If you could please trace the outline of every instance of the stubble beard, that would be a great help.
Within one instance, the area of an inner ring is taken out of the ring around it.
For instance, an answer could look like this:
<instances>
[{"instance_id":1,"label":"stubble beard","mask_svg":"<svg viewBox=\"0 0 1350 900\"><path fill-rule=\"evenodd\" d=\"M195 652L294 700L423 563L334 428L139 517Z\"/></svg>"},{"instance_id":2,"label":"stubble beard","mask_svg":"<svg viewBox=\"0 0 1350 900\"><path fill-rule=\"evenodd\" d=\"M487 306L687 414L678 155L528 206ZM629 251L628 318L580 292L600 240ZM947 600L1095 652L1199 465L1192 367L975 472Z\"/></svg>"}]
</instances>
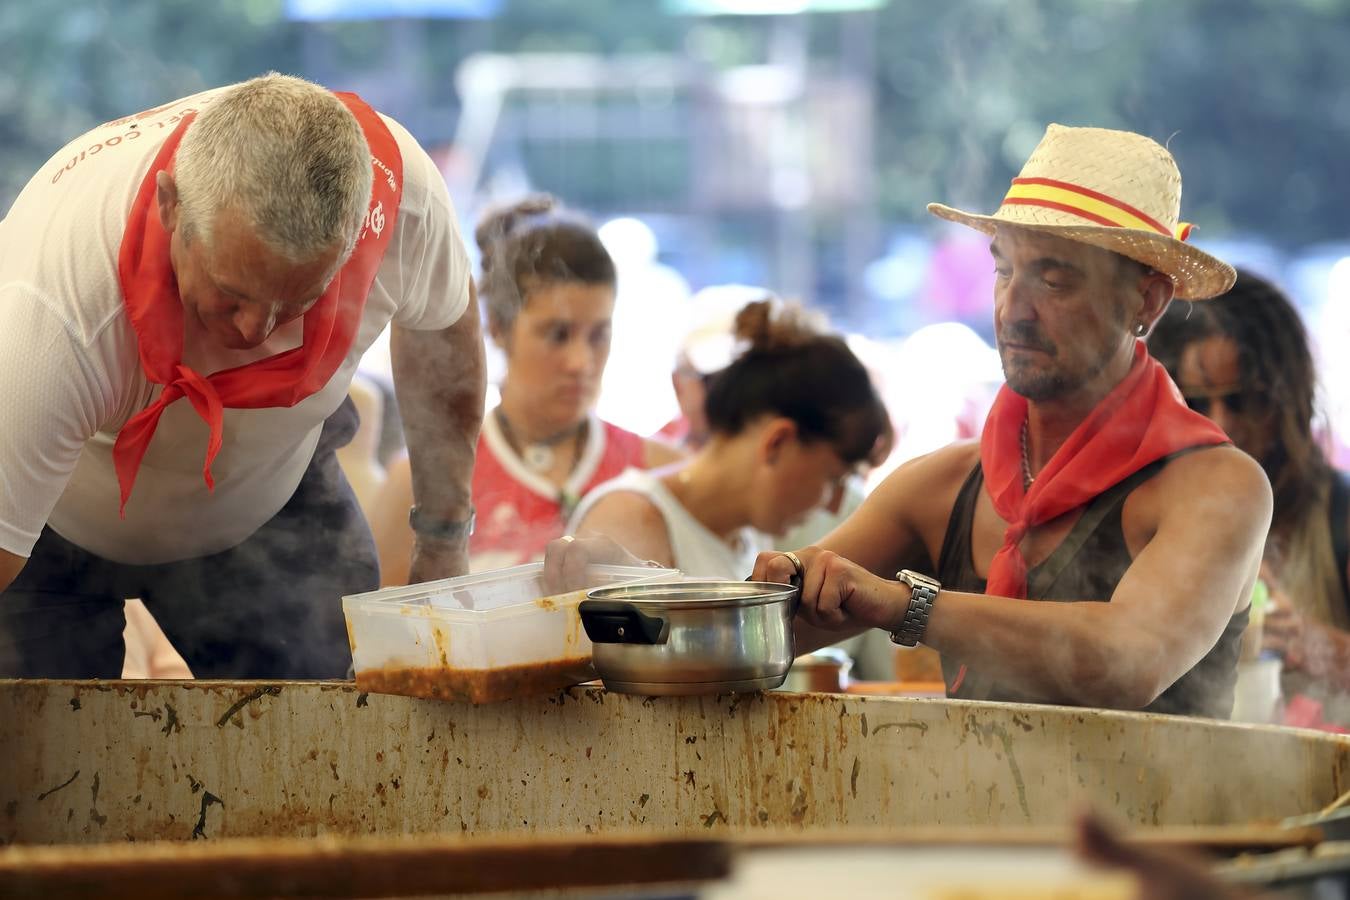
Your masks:
<instances>
[{"instance_id":1,"label":"stubble beard","mask_svg":"<svg viewBox=\"0 0 1350 900\"><path fill-rule=\"evenodd\" d=\"M1025 365L1013 366L1004 360L1003 368L1007 384L1010 389L1031 402L1044 402L1053 400L1067 393L1068 387L1065 379L1061 373L1034 370Z\"/></svg>"},{"instance_id":2,"label":"stubble beard","mask_svg":"<svg viewBox=\"0 0 1350 900\"><path fill-rule=\"evenodd\" d=\"M1110 363L1110 355L1104 352L1082 373L1068 373L1056 367L1039 369L1029 364L1010 362L1008 356L1000 349L1000 356L1006 381L1009 388L1030 402L1043 403L1061 399L1081 389L1096 378Z\"/></svg>"},{"instance_id":3,"label":"stubble beard","mask_svg":"<svg viewBox=\"0 0 1350 900\"><path fill-rule=\"evenodd\" d=\"M1003 373L1010 389L1032 402L1052 400L1066 392L1068 387L1064 373L1056 367L1058 349L1042 335L1036 333L1030 328L1018 328L1014 326L1005 338L1015 343L1036 348L1044 353L1045 368L1039 367L1025 358L1019 359L1016 351L1008 350L1001 339L998 346Z\"/></svg>"}]
</instances>

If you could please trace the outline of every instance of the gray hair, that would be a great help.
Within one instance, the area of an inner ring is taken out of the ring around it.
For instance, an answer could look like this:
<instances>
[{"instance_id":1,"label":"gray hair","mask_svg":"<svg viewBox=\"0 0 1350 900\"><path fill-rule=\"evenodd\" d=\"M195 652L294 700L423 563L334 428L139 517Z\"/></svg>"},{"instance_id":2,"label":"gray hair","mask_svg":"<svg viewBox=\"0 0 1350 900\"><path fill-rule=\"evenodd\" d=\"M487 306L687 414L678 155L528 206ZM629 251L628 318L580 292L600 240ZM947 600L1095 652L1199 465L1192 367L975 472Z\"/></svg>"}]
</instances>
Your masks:
<instances>
[{"instance_id":1,"label":"gray hair","mask_svg":"<svg viewBox=\"0 0 1350 900\"><path fill-rule=\"evenodd\" d=\"M272 73L226 88L204 107L186 131L175 158L175 174L185 239L200 237L209 244L214 218L226 208L237 208L267 246L292 262L307 262L335 246L342 246L344 261L354 246L371 195L372 173L370 151L359 124L340 99L326 89L302 79Z\"/></svg>"}]
</instances>

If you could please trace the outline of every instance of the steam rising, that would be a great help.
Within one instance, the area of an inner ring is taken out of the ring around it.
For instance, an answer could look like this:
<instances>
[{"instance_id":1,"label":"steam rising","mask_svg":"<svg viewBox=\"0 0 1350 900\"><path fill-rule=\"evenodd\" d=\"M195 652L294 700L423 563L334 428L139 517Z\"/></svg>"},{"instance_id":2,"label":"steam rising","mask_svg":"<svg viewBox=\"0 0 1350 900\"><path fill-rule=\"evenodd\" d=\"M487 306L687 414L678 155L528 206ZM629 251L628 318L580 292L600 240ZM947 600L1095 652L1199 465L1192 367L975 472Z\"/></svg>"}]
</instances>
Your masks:
<instances>
[{"instance_id":1,"label":"steam rising","mask_svg":"<svg viewBox=\"0 0 1350 900\"><path fill-rule=\"evenodd\" d=\"M154 566L123 565L97 559L46 528L28 563L0 603L0 627L18 641L0 647L0 672L43 677L118 678L123 666L123 598L140 596L197 678L345 678L350 658L340 596L378 587L378 567L370 531L336 459L335 450L350 440L357 426L356 410L348 399L325 424L314 459L289 503L270 521L237 547L215 555ZM64 630L99 635L94 653L52 639ZM53 593L81 599L83 605L65 606L53 600ZM43 642L25 645L24 638Z\"/></svg>"}]
</instances>

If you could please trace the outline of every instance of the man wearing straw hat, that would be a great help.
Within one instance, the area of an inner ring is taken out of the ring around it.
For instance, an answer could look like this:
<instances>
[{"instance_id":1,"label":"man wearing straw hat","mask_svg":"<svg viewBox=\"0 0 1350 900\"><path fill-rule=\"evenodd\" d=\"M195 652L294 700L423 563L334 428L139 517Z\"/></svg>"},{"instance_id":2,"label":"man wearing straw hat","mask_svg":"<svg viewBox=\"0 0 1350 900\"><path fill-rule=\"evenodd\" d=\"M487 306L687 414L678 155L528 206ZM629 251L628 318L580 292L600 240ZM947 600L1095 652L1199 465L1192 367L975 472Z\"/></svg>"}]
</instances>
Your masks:
<instances>
[{"instance_id":1,"label":"man wearing straw hat","mask_svg":"<svg viewBox=\"0 0 1350 900\"><path fill-rule=\"evenodd\" d=\"M1197 301L1225 292L1235 279L1232 267L1184 243L1189 227L1179 221L1181 178L1171 155L1153 140L1127 132L1051 125L994 215L976 215L933 203L931 213L987 233L996 273L994 320L1005 380L978 443L953 445L898 468L851 518L817 547L760 555L753 576L783 582L798 568L804 572L800 652L839 640L841 633L883 627L899 645L925 644L941 652L949 697L1057 703L1227 717L1231 709L1237 651L1271 513L1271 490L1259 466L1186 405L1161 366L1148 356L1141 340L1174 297Z\"/></svg>"}]
</instances>

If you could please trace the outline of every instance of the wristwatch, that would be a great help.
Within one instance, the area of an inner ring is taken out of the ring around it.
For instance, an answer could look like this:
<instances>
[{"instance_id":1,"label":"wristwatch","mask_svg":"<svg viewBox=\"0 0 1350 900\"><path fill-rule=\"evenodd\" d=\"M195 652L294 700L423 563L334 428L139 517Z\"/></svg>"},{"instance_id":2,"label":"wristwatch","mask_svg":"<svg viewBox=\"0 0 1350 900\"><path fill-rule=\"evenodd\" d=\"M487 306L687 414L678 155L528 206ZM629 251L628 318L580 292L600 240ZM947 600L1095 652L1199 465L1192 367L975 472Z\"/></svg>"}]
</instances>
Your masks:
<instances>
[{"instance_id":1,"label":"wristwatch","mask_svg":"<svg viewBox=\"0 0 1350 900\"><path fill-rule=\"evenodd\" d=\"M449 521L428 516L421 512L420 508L415 505L410 508L409 523L413 531L419 536L449 541L466 539L473 534L476 520L476 511L471 507L469 515L464 521Z\"/></svg>"},{"instance_id":2,"label":"wristwatch","mask_svg":"<svg viewBox=\"0 0 1350 900\"><path fill-rule=\"evenodd\" d=\"M899 628L891 633L891 639L895 644L911 647L918 645L924 636L933 604L941 588L940 582L928 576L905 568L896 574L896 579L908 585L911 591L908 607Z\"/></svg>"}]
</instances>

